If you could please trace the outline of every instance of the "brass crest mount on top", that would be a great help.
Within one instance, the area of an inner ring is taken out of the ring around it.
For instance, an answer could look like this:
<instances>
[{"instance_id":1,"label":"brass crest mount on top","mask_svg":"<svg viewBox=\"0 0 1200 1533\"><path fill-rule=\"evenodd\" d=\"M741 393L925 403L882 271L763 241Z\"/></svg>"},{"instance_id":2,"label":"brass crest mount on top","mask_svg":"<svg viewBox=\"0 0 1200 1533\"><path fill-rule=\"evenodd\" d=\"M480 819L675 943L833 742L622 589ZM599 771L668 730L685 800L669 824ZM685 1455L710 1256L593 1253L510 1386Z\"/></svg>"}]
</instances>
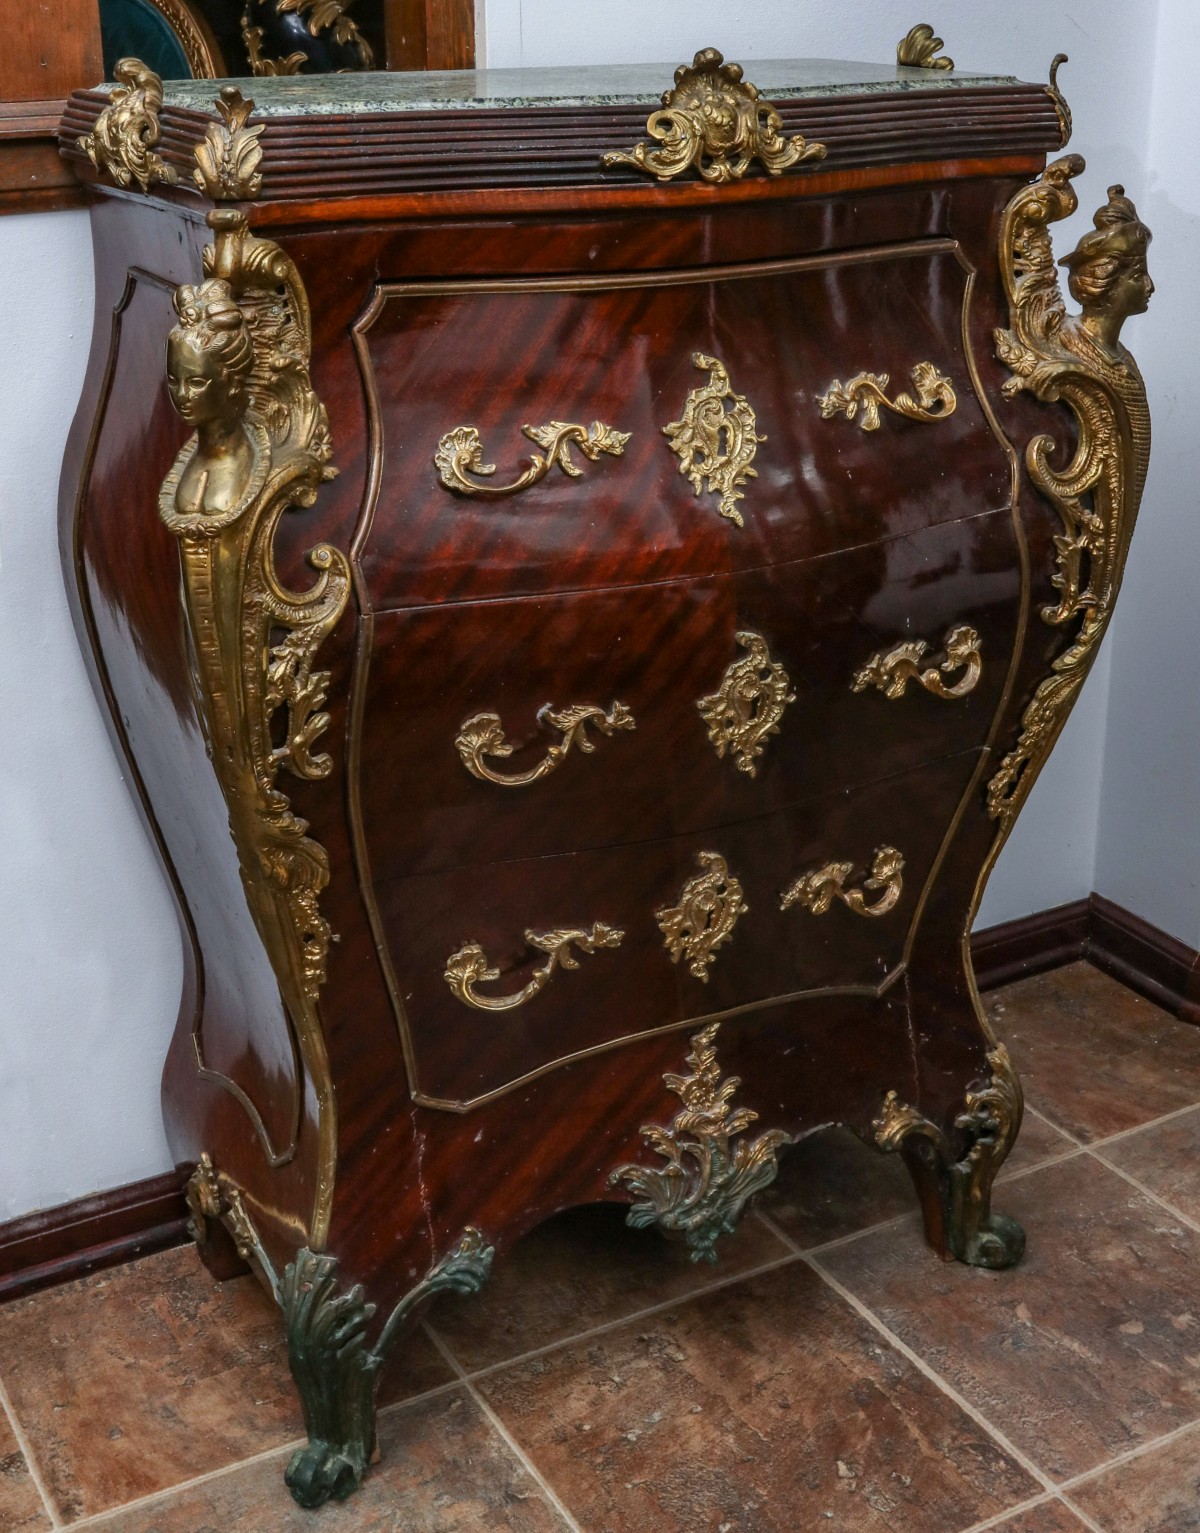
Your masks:
<instances>
[{"instance_id":1,"label":"brass crest mount on top","mask_svg":"<svg viewBox=\"0 0 1200 1533\"><path fill-rule=\"evenodd\" d=\"M642 141L629 152L611 151L602 157L603 166L628 165L662 180L671 179L693 167L703 179L719 185L742 178L756 159L773 176L798 164L825 158L826 145L807 141L803 135L781 136L782 117L773 104L760 100L757 88L743 80L743 68L735 63L726 64L720 51L709 47L696 53L691 66L681 65L675 72L675 86L662 95L662 108L650 114L645 130L658 146Z\"/></svg>"}]
</instances>

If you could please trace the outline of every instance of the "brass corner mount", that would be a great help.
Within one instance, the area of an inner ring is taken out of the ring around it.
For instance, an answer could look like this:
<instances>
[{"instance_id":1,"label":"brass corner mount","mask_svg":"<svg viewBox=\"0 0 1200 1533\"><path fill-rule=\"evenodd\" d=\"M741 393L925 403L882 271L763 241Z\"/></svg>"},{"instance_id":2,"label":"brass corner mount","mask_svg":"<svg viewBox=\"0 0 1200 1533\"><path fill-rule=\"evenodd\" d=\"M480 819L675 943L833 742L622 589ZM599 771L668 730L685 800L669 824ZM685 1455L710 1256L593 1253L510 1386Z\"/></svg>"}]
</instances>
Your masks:
<instances>
[{"instance_id":1,"label":"brass corner mount","mask_svg":"<svg viewBox=\"0 0 1200 1533\"><path fill-rule=\"evenodd\" d=\"M109 105L99 113L92 132L79 137L76 142L99 172L106 170L119 187L128 188L135 182L146 193L155 182L174 184L178 173L156 152L161 136L158 114L163 102L163 82L155 72L137 58L127 57L118 61L114 69L116 84L109 97Z\"/></svg>"},{"instance_id":2,"label":"brass corner mount","mask_svg":"<svg viewBox=\"0 0 1200 1533\"><path fill-rule=\"evenodd\" d=\"M955 68L953 59L941 54L943 39L934 35L933 27L925 22L912 27L897 46L897 62L899 66L917 67L942 71L951 71Z\"/></svg>"},{"instance_id":3,"label":"brass corner mount","mask_svg":"<svg viewBox=\"0 0 1200 1533\"><path fill-rule=\"evenodd\" d=\"M645 130L654 143L640 142L630 152L610 151L601 158L605 168L624 164L662 180L673 179L693 167L702 178L717 185L742 178L756 159L771 176L800 164L825 158L828 149L822 144L808 141L800 134L785 139L781 134L782 118L774 104L761 100L756 86L744 81L741 65L725 62L720 50L708 47L697 52L691 64L677 67L674 87L663 92L661 109L650 113Z\"/></svg>"}]
</instances>

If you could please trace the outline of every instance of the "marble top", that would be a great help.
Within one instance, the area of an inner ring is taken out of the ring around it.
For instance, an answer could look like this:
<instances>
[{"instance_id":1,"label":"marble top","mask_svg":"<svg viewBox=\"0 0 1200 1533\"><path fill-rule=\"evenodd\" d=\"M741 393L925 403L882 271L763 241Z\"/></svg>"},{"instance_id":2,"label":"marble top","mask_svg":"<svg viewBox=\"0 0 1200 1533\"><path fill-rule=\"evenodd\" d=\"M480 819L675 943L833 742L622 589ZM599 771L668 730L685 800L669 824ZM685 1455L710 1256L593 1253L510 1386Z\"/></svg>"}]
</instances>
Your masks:
<instances>
[{"instance_id":1,"label":"marble top","mask_svg":"<svg viewBox=\"0 0 1200 1533\"><path fill-rule=\"evenodd\" d=\"M664 89L672 84L676 63L555 68L489 69L436 72L383 72L266 77L233 81L254 100L256 117L383 113L491 108L612 106L656 103ZM1014 77L823 59L753 60L744 64L745 76L768 101L835 95L883 94L917 90L946 90L1016 84ZM223 81L184 80L164 82L164 105L209 112Z\"/></svg>"}]
</instances>

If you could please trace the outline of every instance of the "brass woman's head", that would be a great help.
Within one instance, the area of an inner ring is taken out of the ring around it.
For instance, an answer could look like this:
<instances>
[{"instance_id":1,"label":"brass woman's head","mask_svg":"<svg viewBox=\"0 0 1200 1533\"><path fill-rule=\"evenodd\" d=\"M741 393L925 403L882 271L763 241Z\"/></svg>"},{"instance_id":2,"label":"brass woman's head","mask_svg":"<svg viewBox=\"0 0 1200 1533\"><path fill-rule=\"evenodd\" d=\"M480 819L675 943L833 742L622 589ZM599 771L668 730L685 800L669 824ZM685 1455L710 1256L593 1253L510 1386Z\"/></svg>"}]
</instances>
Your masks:
<instances>
[{"instance_id":1,"label":"brass woman's head","mask_svg":"<svg viewBox=\"0 0 1200 1533\"><path fill-rule=\"evenodd\" d=\"M254 364L254 347L250 330L227 281L211 278L197 287L185 285L176 290L174 302L179 321L168 337L167 377L172 400L180 417L198 427L209 423L236 424L246 412L249 377Z\"/></svg>"},{"instance_id":2,"label":"brass woman's head","mask_svg":"<svg viewBox=\"0 0 1200 1533\"><path fill-rule=\"evenodd\" d=\"M1068 269L1070 291L1087 316L1104 317L1118 323L1130 315L1145 312L1154 289L1147 267L1147 251L1152 233L1140 220L1135 207L1120 184L1108 190L1108 202L1094 214L1095 229L1082 237L1076 248L1058 263Z\"/></svg>"}]
</instances>

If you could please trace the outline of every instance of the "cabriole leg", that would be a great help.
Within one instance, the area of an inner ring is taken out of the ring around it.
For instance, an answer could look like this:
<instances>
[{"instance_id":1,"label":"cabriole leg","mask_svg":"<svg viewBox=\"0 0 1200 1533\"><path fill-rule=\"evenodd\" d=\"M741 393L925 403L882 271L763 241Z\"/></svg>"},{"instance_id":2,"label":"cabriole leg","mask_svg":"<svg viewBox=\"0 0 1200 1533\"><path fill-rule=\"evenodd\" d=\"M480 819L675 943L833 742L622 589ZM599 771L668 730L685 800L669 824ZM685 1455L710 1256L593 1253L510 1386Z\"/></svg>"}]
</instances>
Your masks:
<instances>
[{"instance_id":1,"label":"cabriole leg","mask_svg":"<svg viewBox=\"0 0 1200 1533\"><path fill-rule=\"evenodd\" d=\"M912 1175L923 1208L927 1239L944 1259L957 1259L971 1265L995 1269L1011 1266L1019 1260L1025 1248L1025 1231L1014 1219L991 1211L992 1183L1015 1141L1023 1115L1023 1091L1005 1048L997 1044L987 1055L991 1075L985 1086L967 1092L964 1111L955 1118L953 1137L890 1092L873 1126L877 1145L885 1151L900 1151Z\"/></svg>"}]
</instances>

